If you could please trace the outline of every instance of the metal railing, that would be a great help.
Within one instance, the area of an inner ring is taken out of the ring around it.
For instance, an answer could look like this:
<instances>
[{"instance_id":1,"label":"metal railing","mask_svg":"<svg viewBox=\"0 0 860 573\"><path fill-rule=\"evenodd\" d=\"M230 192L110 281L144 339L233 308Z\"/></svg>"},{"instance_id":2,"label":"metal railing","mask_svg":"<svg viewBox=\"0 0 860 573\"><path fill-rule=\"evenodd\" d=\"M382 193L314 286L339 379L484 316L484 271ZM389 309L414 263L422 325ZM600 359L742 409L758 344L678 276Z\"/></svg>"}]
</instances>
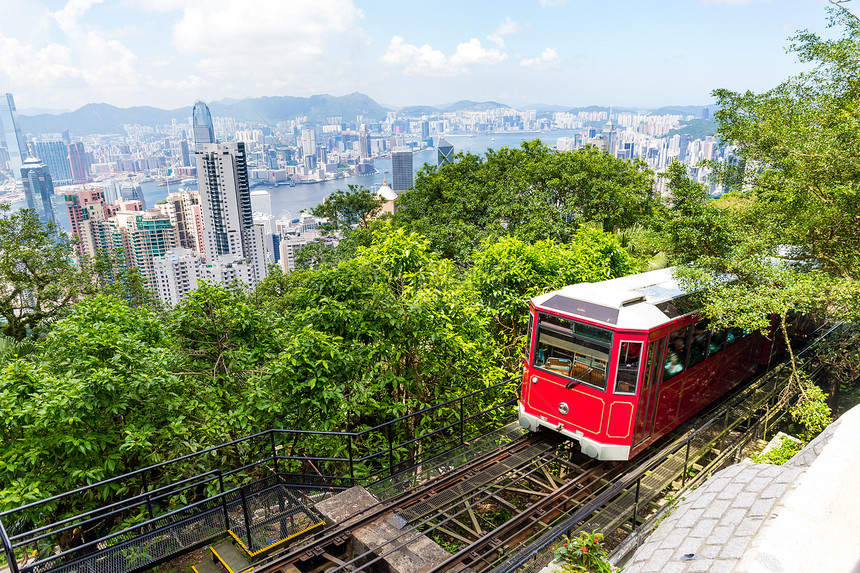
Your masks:
<instances>
[{"instance_id":1,"label":"metal railing","mask_svg":"<svg viewBox=\"0 0 860 573\"><path fill-rule=\"evenodd\" d=\"M243 541L250 550L256 549L251 526L255 520L248 497L264 493L283 505L288 490L309 498L356 485L367 486L433 460L492 429L510 422L516 400L511 379L360 431L346 432L271 429L140 469L0 513L0 542L12 573L33 573L77 571L120 573L142 570L200 546L233 527L242 532ZM234 466L223 470L219 464L232 459ZM75 568L87 561L87 569Z\"/></svg>"}]
</instances>

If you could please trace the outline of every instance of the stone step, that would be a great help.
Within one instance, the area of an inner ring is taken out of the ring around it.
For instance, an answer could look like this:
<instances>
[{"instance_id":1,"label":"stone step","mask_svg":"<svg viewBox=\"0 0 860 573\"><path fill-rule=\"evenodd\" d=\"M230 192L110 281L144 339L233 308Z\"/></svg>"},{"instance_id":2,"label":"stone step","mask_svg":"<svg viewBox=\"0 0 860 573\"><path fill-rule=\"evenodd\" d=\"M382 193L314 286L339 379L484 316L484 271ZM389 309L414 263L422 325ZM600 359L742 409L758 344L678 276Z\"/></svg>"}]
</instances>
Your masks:
<instances>
[{"instance_id":1,"label":"stone step","mask_svg":"<svg viewBox=\"0 0 860 573\"><path fill-rule=\"evenodd\" d=\"M236 548L231 539L227 539L217 544L209 547L217 559L228 573L239 573L249 567L250 563L240 551Z\"/></svg>"}]
</instances>

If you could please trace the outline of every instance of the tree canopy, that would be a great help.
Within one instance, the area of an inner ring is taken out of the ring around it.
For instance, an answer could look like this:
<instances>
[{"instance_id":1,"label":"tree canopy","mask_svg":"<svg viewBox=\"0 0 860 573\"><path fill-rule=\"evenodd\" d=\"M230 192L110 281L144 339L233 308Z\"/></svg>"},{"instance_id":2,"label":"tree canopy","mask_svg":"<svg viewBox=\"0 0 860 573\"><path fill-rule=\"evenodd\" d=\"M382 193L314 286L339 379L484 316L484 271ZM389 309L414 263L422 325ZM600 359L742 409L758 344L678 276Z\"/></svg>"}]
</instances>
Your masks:
<instances>
[{"instance_id":1,"label":"tree canopy","mask_svg":"<svg viewBox=\"0 0 860 573\"><path fill-rule=\"evenodd\" d=\"M90 278L74 263L70 244L56 226L42 224L35 212L28 209L11 212L8 204L0 204L0 315L4 320L2 327L3 334L21 340L31 334L35 334L67 309L89 286Z\"/></svg>"},{"instance_id":2,"label":"tree canopy","mask_svg":"<svg viewBox=\"0 0 860 573\"><path fill-rule=\"evenodd\" d=\"M539 140L523 142L520 147L489 150L484 158L471 154L457 154L455 161L439 167L427 165L417 173L414 187L400 196L394 218L395 225L405 226L428 237L434 251L461 264L468 264L472 254L485 239L510 235L529 242L551 239L563 243L568 243L582 224L597 223L607 230L629 227L635 223L649 220L658 204L652 197L653 175L641 160L623 161L591 147L569 152L553 151Z\"/></svg>"}]
</instances>

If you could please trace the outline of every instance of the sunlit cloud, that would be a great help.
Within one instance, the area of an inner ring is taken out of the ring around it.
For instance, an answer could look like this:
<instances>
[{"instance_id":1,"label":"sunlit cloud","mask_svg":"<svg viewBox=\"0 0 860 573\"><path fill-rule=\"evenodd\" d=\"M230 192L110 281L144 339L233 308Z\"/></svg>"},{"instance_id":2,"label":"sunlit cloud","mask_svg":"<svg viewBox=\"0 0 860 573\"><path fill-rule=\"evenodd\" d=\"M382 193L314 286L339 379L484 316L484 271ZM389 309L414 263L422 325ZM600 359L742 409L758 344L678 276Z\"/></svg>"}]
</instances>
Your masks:
<instances>
[{"instance_id":1,"label":"sunlit cloud","mask_svg":"<svg viewBox=\"0 0 860 573\"><path fill-rule=\"evenodd\" d=\"M495 65L507 60L507 54L498 49L487 48L476 38L472 38L468 41L458 44L454 54L448 57L442 52L427 45L418 46L408 43L400 36L394 36L385 52L379 60L385 64L402 66L404 73L411 74L449 75L464 73L477 66Z\"/></svg>"},{"instance_id":2,"label":"sunlit cloud","mask_svg":"<svg viewBox=\"0 0 860 573\"><path fill-rule=\"evenodd\" d=\"M541 70L560 67L561 63L561 59L555 49L551 48L546 48L538 58L522 59L519 66Z\"/></svg>"}]
</instances>

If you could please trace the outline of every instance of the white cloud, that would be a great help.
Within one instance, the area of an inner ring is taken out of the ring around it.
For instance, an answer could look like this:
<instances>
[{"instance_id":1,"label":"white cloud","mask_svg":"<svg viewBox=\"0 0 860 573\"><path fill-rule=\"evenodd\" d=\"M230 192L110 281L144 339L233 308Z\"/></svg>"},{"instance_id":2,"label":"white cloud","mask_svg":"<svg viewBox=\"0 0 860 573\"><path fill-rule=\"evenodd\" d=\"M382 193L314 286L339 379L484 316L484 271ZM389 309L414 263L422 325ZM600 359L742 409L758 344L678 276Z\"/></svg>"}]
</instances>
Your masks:
<instances>
[{"instance_id":1,"label":"white cloud","mask_svg":"<svg viewBox=\"0 0 860 573\"><path fill-rule=\"evenodd\" d=\"M285 85L297 94L332 89L332 84L323 85L326 76L345 63L344 53L355 53L366 42L359 23L364 14L349 0L245 0L241 2L226 0L211 0L205 3L194 0L183 0L182 16L173 28L173 43L180 54L197 59L193 66L196 73L218 85L222 91L237 97L282 91ZM160 10L164 8L162 3L155 7Z\"/></svg>"},{"instance_id":2,"label":"white cloud","mask_svg":"<svg viewBox=\"0 0 860 573\"><path fill-rule=\"evenodd\" d=\"M546 48L538 58L522 59L520 62L520 66L541 70L560 67L561 63L561 59L555 49L551 48Z\"/></svg>"},{"instance_id":3,"label":"white cloud","mask_svg":"<svg viewBox=\"0 0 860 573\"><path fill-rule=\"evenodd\" d=\"M385 52L380 59L383 63L402 66L406 74L451 75L463 73L476 66L493 65L500 63L507 59L507 54L498 49L485 48L477 38L472 38L468 41L458 44L455 53L448 57L442 52L433 48L427 44L420 46L409 44L400 36L394 36Z\"/></svg>"},{"instance_id":4,"label":"white cloud","mask_svg":"<svg viewBox=\"0 0 860 573\"><path fill-rule=\"evenodd\" d=\"M559 6L566 4L568 0L540 0L540 4L542 7Z\"/></svg>"},{"instance_id":5,"label":"white cloud","mask_svg":"<svg viewBox=\"0 0 860 573\"><path fill-rule=\"evenodd\" d=\"M380 59L384 64L404 66L404 71L409 74L430 73L448 73L452 71L444 54L428 45L418 46L406 43L402 36L394 36L391 40L387 49Z\"/></svg>"},{"instance_id":6,"label":"white cloud","mask_svg":"<svg viewBox=\"0 0 860 573\"><path fill-rule=\"evenodd\" d=\"M493 30L495 31L486 37L497 46L500 50L504 50L504 36L515 34L521 30L521 26L509 17L506 17L505 21L500 24Z\"/></svg>"}]
</instances>

